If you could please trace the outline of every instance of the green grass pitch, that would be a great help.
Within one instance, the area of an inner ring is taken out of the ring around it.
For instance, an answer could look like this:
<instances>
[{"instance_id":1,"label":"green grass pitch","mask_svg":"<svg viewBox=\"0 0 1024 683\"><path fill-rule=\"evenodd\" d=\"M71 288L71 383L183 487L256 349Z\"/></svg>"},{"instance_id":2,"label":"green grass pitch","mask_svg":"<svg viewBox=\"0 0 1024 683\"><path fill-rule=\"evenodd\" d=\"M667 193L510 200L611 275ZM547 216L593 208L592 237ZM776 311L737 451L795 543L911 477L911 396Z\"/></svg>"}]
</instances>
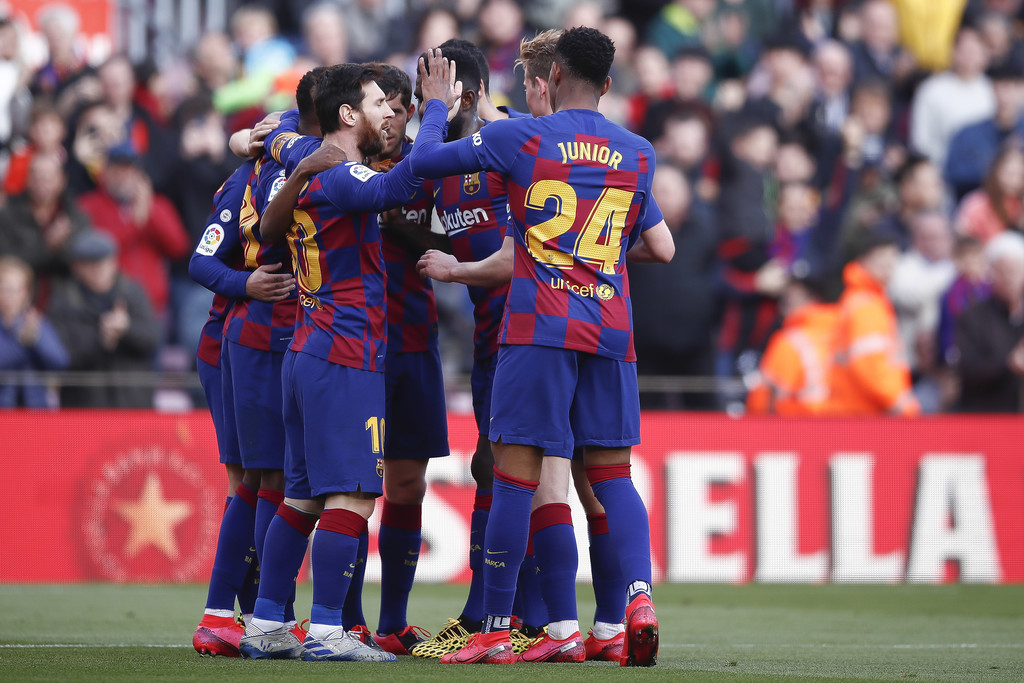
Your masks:
<instances>
[{"instance_id":1,"label":"green grass pitch","mask_svg":"<svg viewBox=\"0 0 1024 683\"><path fill-rule=\"evenodd\" d=\"M201 658L190 648L191 634L203 608L204 586L4 585L0 587L0 681L43 680L208 680L215 681L408 680L485 679L489 681L634 680L700 680L781 681L840 680L941 681L1024 680L1024 586L900 586L660 585L655 590L661 629L661 651L658 666L652 669L624 669L608 663L449 667L430 660L402 658L395 664L268 662ZM409 613L413 622L435 630L448 616L456 616L465 596L465 586L415 586ZM583 631L587 630L594 603L588 586L579 587ZM375 586L367 586L364 602L373 623L380 594ZM301 610L309 610L309 586L302 586L298 601Z\"/></svg>"}]
</instances>

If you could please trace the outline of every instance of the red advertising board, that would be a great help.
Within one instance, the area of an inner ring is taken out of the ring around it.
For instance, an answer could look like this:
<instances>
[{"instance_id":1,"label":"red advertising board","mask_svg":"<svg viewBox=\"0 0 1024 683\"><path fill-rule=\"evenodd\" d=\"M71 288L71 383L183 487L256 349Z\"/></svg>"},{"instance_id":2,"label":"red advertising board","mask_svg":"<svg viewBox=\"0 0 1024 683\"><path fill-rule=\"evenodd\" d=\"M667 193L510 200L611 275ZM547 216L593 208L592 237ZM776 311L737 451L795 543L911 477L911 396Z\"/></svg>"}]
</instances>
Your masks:
<instances>
[{"instance_id":1,"label":"red advertising board","mask_svg":"<svg viewBox=\"0 0 1024 683\"><path fill-rule=\"evenodd\" d=\"M635 450L633 476L649 508L656 579L685 582L1024 582L1024 420L1017 418L966 418L827 420L735 419L720 415L648 413L643 416L643 445ZM204 412L170 416L146 412L80 412L38 413L13 411L0 414L0 519L0 582L128 581L205 581L212 560L226 489L209 417ZM424 549L417 580L439 582L468 580L468 538L473 489L468 464L477 437L471 416L449 416L452 456L430 463L430 486L424 508ZM586 549L586 527L578 504L573 500L578 542ZM379 578L379 562L371 540L370 579ZM580 552L580 579L589 578L588 553Z\"/></svg>"},{"instance_id":2,"label":"red advertising board","mask_svg":"<svg viewBox=\"0 0 1024 683\"><path fill-rule=\"evenodd\" d=\"M41 10L58 4L74 9L78 15L80 32L88 36L99 35L111 35L113 11L111 0L61 0L57 3L52 0L7 0L5 4L9 6L12 16L16 17L35 30L40 29L37 22Z\"/></svg>"}]
</instances>

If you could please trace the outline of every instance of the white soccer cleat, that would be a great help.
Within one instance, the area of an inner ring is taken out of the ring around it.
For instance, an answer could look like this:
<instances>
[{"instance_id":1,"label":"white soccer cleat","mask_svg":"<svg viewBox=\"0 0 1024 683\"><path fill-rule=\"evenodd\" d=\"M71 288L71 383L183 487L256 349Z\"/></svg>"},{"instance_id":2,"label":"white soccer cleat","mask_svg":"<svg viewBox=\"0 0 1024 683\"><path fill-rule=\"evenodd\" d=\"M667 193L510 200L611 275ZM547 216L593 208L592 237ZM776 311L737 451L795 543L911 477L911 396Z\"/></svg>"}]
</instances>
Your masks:
<instances>
[{"instance_id":1,"label":"white soccer cleat","mask_svg":"<svg viewBox=\"0 0 1024 683\"><path fill-rule=\"evenodd\" d=\"M364 644L357 634L353 632L346 633L343 628L339 628L324 638L317 638L308 633L303 644L302 659L308 661L347 661L370 662L393 662L397 660L396 656L379 648L372 647Z\"/></svg>"},{"instance_id":2,"label":"white soccer cleat","mask_svg":"<svg viewBox=\"0 0 1024 683\"><path fill-rule=\"evenodd\" d=\"M250 623L240 641L239 650L242 657L253 659L298 659L303 651L303 644L287 626L282 626L269 632L265 632Z\"/></svg>"}]
</instances>

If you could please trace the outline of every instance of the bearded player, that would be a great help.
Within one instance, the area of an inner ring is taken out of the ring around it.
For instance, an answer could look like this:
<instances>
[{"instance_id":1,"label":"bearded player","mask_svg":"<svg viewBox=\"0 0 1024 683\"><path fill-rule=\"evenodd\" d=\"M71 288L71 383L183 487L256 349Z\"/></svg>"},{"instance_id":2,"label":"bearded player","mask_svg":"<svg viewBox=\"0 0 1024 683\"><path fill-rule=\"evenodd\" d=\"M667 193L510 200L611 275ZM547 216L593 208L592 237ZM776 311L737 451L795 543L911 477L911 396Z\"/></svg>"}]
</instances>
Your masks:
<instances>
[{"instance_id":1,"label":"bearded player","mask_svg":"<svg viewBox=\"0 0 1024 683\"><path fill-rule=\"evenodd\" d=\"M403 204L422 182L409 171L416 152L385 175L354 161L341 164L314 177L300 194L289 236L300 294L301 316L284 363L282 378L287 436L285 499L267 535L268 558L262 569L259 599L240 648L243 655L260 658L297 655L287 643L284 609L314 524L320 520L310 556L314 578L311 624L300 654L306 660L394 661L394 655L369 646L343 626L342 611L362 535L382 489L384 425L385 292L377 212ZM318 84L316 105L325 144L337 146L349 159L373 157L383 150L392 111L370 67L348 64L332 67ZM429 91L450 104L455 100L446 65L437 55ZM424 120L443 127L449 105L440 105ZM286 164L289 148L276 146ZM275 149L275 134L270 134L266 145Z\"/></svg>"}]
</instances>

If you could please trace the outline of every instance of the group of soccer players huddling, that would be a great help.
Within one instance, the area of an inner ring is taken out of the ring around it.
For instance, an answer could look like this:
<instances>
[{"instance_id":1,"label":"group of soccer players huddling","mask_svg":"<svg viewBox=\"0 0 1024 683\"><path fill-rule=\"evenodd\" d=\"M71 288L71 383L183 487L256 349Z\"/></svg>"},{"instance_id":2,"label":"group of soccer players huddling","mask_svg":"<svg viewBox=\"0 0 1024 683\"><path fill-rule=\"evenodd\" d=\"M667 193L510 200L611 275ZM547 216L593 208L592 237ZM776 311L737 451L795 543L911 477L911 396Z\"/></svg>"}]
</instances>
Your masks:
<instances>
[{"instance_id":1,"label":"group of soccer players huddling","mask_svg":"<svg viewBox=\"0 0 1024 683\"><path fill-rule=\"evenodd\" d=\"M656 160L650 143L603 118L597 111L615 52L610 39L592 28L545 32L521 45L530 115L494 107L487 94L487 63L477 46L455 39L421 56L415 88L403 71L387 64L346 64L313 69L298 84L295 109L234 135L231 147L248 159L223 185L189 268L193 278L216 293L197 356L230 485L204 615L192 639L200 654L333 661L394 661L397 654L436 658L446 663L576 662L593 659L647 667L656 663L659 634L652 598L648 514L630 478L630 448L639 442L639 408L626 261L666 262L674 255L673 239L650 192ZM432 636L406 618L421 542L421 512L428 461L449 453L435 302L430 279L466 284L474 307L473 405L480 435L471 465L476 491L469 542L472 579L463 612ZM590 633L581 637L575 597L576 546L567 499L571 477L587 512L597 610ZM380 495L381 606L377 628L369 630L361 601L370 516ZM310 555L313 591L308 630L294 616L295 581L315 527ZM421 119L415 145L405 137L415 94ZM430 231L430 216L435 210L445 234Z\"/></svg>"}]
</instances>

